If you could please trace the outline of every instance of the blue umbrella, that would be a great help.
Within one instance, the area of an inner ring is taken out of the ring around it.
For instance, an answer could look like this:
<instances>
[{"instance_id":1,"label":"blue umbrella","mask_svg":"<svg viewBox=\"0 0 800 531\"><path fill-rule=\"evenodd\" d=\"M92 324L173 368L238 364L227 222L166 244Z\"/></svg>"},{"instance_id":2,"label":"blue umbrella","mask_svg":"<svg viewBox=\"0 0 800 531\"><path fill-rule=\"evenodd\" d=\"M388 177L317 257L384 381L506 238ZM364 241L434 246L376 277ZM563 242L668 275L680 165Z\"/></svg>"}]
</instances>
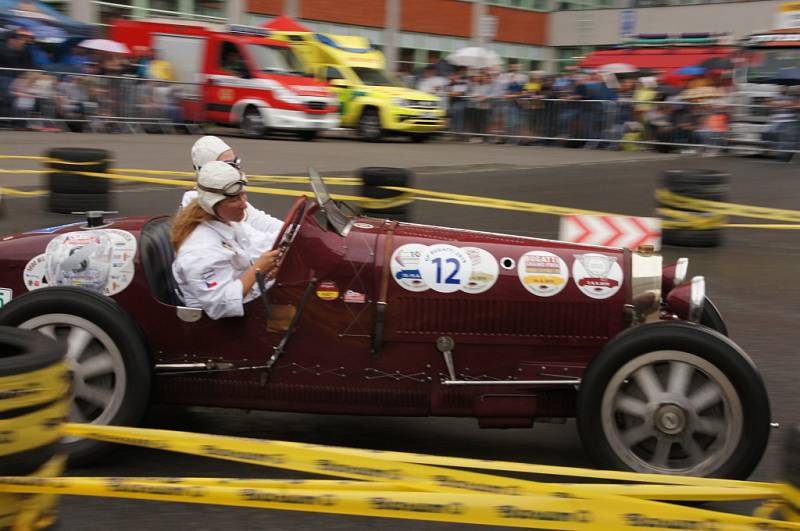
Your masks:
<instances>
[{"instance_id":1,"label":"blue umbrella","mask_svg":"<svg viewBox=\"0 0 800 531\"><path fill-rule=\"evenodd\" d=\"M686 66L677 70L675 73L679 75L684 75L695 76L704 74L706 70L704 67L698 66Z\"/></svg>"}]
</instances>

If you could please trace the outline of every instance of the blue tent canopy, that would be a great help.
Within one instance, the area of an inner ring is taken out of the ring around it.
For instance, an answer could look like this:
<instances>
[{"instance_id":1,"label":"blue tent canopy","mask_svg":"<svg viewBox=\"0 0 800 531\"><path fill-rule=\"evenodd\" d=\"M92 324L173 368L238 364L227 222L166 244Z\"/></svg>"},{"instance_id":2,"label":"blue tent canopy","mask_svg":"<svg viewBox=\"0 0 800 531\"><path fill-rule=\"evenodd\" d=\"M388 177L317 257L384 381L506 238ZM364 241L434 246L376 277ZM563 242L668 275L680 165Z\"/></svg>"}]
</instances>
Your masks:
<instances>
[{"instance_id":1,"label":"blue tent canopy","mask_svg":"<svg viewBox=\"0 0 800 531\"><path fill-rule=\"evenodd\" d=\"M40 42L60 42L88 38L94 36L96 30L93 26L79 22L63 14L44 3L37 0L0 0L0 25L7 27L18 27L23 28L31 32L36 40Z\"/></svg>"}]
</instances>

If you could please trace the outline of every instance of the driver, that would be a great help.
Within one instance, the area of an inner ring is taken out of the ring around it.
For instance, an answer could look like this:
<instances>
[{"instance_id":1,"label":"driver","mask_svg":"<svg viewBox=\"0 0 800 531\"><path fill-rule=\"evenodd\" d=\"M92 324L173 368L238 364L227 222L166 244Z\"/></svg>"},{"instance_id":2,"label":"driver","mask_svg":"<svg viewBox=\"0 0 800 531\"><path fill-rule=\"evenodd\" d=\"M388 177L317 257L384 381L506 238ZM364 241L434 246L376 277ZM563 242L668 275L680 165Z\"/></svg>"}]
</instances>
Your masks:
<instances>
[{"instance_id":1,"label":"driver","mask_svg":"<svg viewBox=\"0 0 800 531\"><path fill-rule=\"evenodd\" d=\"M242 305L260 296L255 274L260 271L268 277L275 272L278 251L264 245L265 239L253 239L243 220L248 207L244 176L234 167L222 161L213 161L204 165L199 172L197 198L179 211L172 224L171 239L177 255L171 268L187 306L202 308L211 319L241 316L245 313Z\"/></svg>"},{"instance_id":2,"label":"driver","mask_svg":"<svg viewBox=\"0 0 800 531\"><path fill-rule=\"evenodd\" d=\"M192 164L196 173L207 163L213 161L223 161L241 171L241 159L235 154L234 150L218 137L209 135L202 137L195 142L191 149ZM283 221L273 217L247 203L245 214L243 222L248 226L244 229L252 229L255 233L250 235L251 239L264 238L263 247L272 247L275 239L280 232L283 225ZM184 208L192 202L198 195L197 190L188 190L182 197L180 208Z\"/></svg>"}]
</instances>

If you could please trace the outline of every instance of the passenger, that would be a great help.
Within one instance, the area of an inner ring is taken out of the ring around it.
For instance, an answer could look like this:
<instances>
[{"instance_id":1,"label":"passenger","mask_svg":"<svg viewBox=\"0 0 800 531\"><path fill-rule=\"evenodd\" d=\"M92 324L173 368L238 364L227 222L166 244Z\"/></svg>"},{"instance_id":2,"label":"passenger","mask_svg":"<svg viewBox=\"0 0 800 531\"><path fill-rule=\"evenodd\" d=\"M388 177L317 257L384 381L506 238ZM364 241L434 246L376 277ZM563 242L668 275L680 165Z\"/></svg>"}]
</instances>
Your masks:
<instances>
[{"instance_id":1,"label":"passenger","mask_svg":"<svg viewBox=\"0 0 800 531\"><path fill-rule=\"evenodd\" d=\"M208 162L217 160L225 162L241 171L241 161L232 148L219 138L215 136L203 136L194 143L191 150L191 156L194 170L199 173L200 169ZM264 240L262 246L266 248L271 247L283 224L281 220L271 216L247 203L244 221L248 228L259 235L251 234L252 239L260 238ZM189 190L183 196L181 202L181 208L185 207L197 198L198 190ZM246 181L246 176L242 178Z\"/></svg>"},{"instance_id":2,"label":"passenger","mask_svg":"<svg viewBox=\"0 0 800 531\"><path fill-rule=\"evenodd\" d=\"M204 165L199 173L197 198L176 214L171 231L171 240L176 251L173 273L187 306L202 308L211 319L244 315L243 305L259 296L260 292L256 280L256 273L260 271L267 277L274 273L278 252L263 246L263 239L257 242L250 238L243 220L248 207L244 176L235 168L223 161L213 161Z\"/></svg>"}]
</instances>

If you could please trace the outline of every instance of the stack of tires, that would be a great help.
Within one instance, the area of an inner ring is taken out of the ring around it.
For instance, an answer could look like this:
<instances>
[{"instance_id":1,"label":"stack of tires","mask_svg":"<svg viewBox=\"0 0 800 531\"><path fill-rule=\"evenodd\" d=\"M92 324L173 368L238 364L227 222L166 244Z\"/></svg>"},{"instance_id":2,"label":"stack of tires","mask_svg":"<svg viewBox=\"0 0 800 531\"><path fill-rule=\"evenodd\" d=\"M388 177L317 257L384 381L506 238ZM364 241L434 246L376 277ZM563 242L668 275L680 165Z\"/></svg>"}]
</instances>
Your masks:
<instances>
[{"instance_id":1,"label":"stack of tires","mask_svg":"<svg viewBox=\"0 0 800 531\"><path fill-rule=\"evenodd\" d=\"M401 191L388 189L382 187L411 187L413 179L413 173L405 168L382 167L366 167L358 170L357 175L362 181L360 195L368 199L359 203L363 213L368 216L379 218L391 219L399 221L410 221L411 215L411 203L412 199L409 193Z\"/></svg>"},{"instance_id":2,"label":"stack of tires","mask_svg":"<svg viewBox=\"0 0 800 531\"><path fill-rule=\"evenodd\" d=\"M100 173L107 173L110 162L110 154L107 150L88 148L55 148L48 151L45 155L51 160L47 163L50 170L48 177L49 192L48 201L48 211L66 214L93 210L104 211L110 210L110 198L109 193L110 183L108 179L81 174L75 172Z\"/></svg>"},{"instance_id":3,"label":"stack of tires","mask_svg":"<svg viewBox=\"0 0 800 531\"><path fill-rule=\"evenodd\" d=\"M65 343L55 341L37 332L0 326L0 475L26 475L49 476L61 475L64 461L57 456L60 438L60 424L67 415L70 403L70 385L63 360ZM57 498L51 495L20 495L0 493L0 529L44 529L54 524Z\"/></svg>"},{"instance_id":4,"label":"stack of tires","mask_svg":"<svg viewBox=\"0 0 800 531\"><path fill-rule=\"evenodd\" d=\"M661 186L673 194L694 199L727 202L729 194L729 174L715 170L697 169L666 170L662 176ZM700 223L696 227L676 228L663 228L662 233L662 244L669 245L691 247L714 247L720 245L722 241L722 229ZM709 220L719 215L685 207L678 207L661 201L657 206L686 213L688 217L700 221ZM683 222L687 217L663 215L662 219L666 222L673 221Z\"/></svg>"}]
</instances>

